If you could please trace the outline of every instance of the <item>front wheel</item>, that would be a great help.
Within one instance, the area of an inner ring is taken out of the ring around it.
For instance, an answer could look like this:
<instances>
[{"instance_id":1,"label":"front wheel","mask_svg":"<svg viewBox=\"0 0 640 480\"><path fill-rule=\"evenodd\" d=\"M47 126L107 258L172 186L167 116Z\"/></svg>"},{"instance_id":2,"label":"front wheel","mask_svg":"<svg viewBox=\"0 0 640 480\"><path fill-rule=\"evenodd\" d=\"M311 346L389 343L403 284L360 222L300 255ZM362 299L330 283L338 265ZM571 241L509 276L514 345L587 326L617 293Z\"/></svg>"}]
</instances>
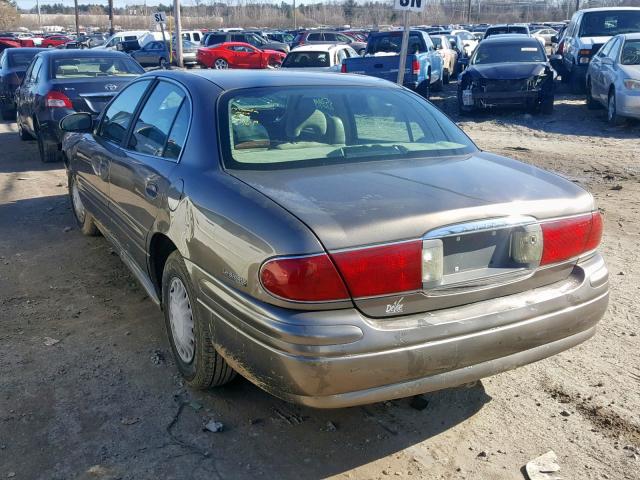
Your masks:
<instances>
[{"instance_id":1,"label":"front wheel","mask_svg":"<svg viewBox=\"0 0 640 480\"><path fill-rule=\"evenodd\" d=\"M593 110L598 109L599 105L595 100L592 95L592 89L591 80L589 79L587 80L586 95L586 103L587 107L589 110Z\"/></svg>"},{"instance_id":2,"label":"front wheel","mask_svg":"<svg viewBox=\"0 0 640 480\"><path fill-rule=\"evenodd\" d=\"M178 369L189 385L194 388L203 389L224 385L233 379L236 374L214 347L212 334L207 319L202 317L196 307L197 303L196 295L182 257L178 251L174 251L168 258L165 264L162 279L162 301L166 328L172 350Z\"/></svg>"},{"instance_id":3,"label":"front wheel","mask_svg":"<svg viewBox=\"0 0 640 480\"><path fill-rule=\"evenodd\" d=\"M227 69L229 68L229 64L228 63L225 59L220 58L215 60L213 68L216 69Z\"/></svg>"},{"instance_id":4,"label":"front wheel","mask_svg":"<svg viewBox=\"0 0 640 480\"><path fill-rule=\"evenodd\" d=\"M617 108L615 90L611 90L609 94L608 100L607 117L608 123L613 126L617 126L623 123L624 119L618 115Z\"/></svg>"},{"instance_id":5,"label":"front wheel","mask_svg":"<svg viewBox=\"0 0 640 480\"><path fill-rule=\"evenodd\" d=\"M82 233L87 236L96 236L100 234L93 217L85 208L84 204L81 199L77 182L74 176L70 175L68 180L69 192L69 196L74 216L79 227Z\"/></svg>"},{"instance_id":6,"label":"front wheel","mask_svg":"<svg viewBox=\"0 0 640 480\"><path fill-rule=\"evenodd\" d=\"M18 131L19 136L22 141L24 141L33 140L33 136L26 131L21 122L18 114L16 114L16 120Z\"/></svg>"}]
</instances>

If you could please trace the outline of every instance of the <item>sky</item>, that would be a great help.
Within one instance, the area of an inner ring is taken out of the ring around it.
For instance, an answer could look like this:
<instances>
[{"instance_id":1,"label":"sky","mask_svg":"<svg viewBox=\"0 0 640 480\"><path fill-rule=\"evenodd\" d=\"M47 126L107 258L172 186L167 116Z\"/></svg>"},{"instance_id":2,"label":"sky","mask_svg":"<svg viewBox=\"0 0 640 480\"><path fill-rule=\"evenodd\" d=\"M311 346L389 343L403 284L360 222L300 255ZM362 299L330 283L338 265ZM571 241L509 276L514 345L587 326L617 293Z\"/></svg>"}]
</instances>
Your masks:
<instances>
[{"instance_id":1,"label":"sky","mask_svg":"<svg viewBox=\"0 0 640 480\"><path fill-rule=\"evenodd\" d=\"M145 0L114 0L114 7L123 7L129 4L143 4ZM67 6L74 6L74 0L40 0L40 5L49 4L61 3ZM17 3L20 8L29 9L36 5L36 0L17 0ZM108 1L106 0L78 0L78 4L100 4L107 5ZM147 5L151 6L159 3L172 4L174 0L147 0ZM181 0L182 5L195 5L194 0ZM299 1L300 5L305 2Z\"/></svg>"}]
</instances>

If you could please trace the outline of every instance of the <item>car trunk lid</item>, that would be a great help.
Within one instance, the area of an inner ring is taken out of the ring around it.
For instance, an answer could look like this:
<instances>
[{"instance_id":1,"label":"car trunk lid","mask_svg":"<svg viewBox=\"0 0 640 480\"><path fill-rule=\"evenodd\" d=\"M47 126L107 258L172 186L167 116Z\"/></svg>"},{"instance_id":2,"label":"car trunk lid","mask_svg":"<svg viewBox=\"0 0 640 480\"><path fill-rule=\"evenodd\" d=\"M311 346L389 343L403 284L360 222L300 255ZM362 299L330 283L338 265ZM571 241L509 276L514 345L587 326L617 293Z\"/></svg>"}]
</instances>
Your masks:
<instances>
[{"instance_id":1,"label":"car trunk lid","mask_svg":"<svg viewBox=\"0 0 640 480\"><path fill-rule=\"evenodd\" d=\"M127 84L135 77L106 77L95 79L63 79L53 81L53 89L62 92L70 99L75 110L85 112L96 114L100 113L111 99Z\"/></svg>"},{"instance_id":2,"label":"car trunk lid","mask_svg":"<svg viewBox=\"0 0 640 480\"><path fill-rule=\"evenodd\" d=\"M554 174L496 155L478 153L466 157L398 160L270 171L233 171L234 175L266 195L296 216L315 233L345 275L340 256L350 251L397 244L412 244L422 251L424 241L434 238L441 239L445 253L444 273L448 282L433 289L421 285L412 291L366 296L352 295L357 306L367 315L381 317L435 310L518 292L565 278L572 269L570 263L537 271L513 265L509 258L513 229L545 219L576 215L593 211L593 199L586 191ZM293 255L306 252L286 252ZM421 262L419 255L414 261Z\"/></svg>"}]
</instances>

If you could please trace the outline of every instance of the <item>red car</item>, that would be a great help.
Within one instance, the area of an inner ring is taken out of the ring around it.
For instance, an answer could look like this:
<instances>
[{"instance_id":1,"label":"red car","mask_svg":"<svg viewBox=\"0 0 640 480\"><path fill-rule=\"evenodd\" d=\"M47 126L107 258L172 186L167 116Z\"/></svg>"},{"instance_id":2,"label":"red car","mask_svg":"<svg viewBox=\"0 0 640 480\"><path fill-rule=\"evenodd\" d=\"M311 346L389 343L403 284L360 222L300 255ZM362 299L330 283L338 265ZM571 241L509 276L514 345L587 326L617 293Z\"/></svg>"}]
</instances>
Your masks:
<instances>
[{"instance_id":1,"label":"red car","mask_svg":"<svg viewBox=\"0 0 640 480\"><path fill-rule=\"evenodd\" d=\"M247 43L237 42L226 42L209 47L197 49L196 59L199 63L207 68L224 69L232 68L243 69L254 69L279 68L286 56L284 53L272 50L261 50Z\"/></svg>"},{"instance_id":2,"label":"red car","mask_svg":"<svg viewBox=\"0 0 640 480\"><path fill-rule=\"evenodd\" d=\"M53 48L67 43L73 40L68 37L61 35L53 35L43 39L41 45L42 48Z\"/></svg>"}]
</instances>

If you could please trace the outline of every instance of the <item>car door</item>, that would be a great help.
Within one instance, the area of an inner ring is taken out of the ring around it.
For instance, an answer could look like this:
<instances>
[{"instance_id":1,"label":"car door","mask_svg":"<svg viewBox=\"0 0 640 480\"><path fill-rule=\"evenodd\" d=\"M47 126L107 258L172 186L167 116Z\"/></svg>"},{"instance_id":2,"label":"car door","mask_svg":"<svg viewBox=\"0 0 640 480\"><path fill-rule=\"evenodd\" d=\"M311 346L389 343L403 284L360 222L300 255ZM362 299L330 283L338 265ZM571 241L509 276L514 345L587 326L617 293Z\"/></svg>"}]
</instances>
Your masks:
<instances>
[{"instance_id":1,"label":"car door","mask_svg":"<svg viewBox=\"0 0 640 480\"><path fill-rule=\"evenodd\" d=\"M147 236L153 225L160 207L165 202L170 184L169 178L177 163L191 117L191 107L189 98L182 86L172 81L163 79L158 81L137 114L122 155L112 158L109 175L110 191L110 212L117 221L124 237L124 246L132 260L141 268L145 269L147 260L146 249Z\"/></svg>"},{"instance_id":2,"label":"car door","mask_svg":"<svg viewBox=\"0 0 640 480\"><path fill-rule=\"evenodd\" d=\"M610 78L610 66L611 60L609 57L610 52L614 49L617 40L613 38L604 45L593 60L597 62L594 68L595 72L595 79L592 79L596 86L595 97L602 102L608 102L608 89L610 84L606 82L609 76Z\"/></svg>"},{"instance_id":3,"label":"car door","mask_svg":"<svg viewBox=\"0 0 640 480\"><path fill-rule=\"evenodd\" d=\"M607 58L605 68L603 68L603 74L604 88L606 91L607 101L610 87L614 85L619 74L619 64L618 62L623 41L621 37L617 37L606 57Z\"/></svg>"},{"instance_id":4,"label":"car door","mask_svg":"<svg viewBox=\"0 0 640 480\"><path fill-rule=\"evenodd\" d=\"M107 106L96 129L91 134L84 134L76 146L73 158L73 166L82 198L95 218L117 237L118 229L110 213L108 205L110 200L109 172L112 159L124 156L122 143L130 126L137 105L151 84L153 79L144 79L130 84Z\"/></svg>"},{"instance_id":5,"label":"car door","mask_svg":"<svg viewBox=\"0 0 640 480\"><path fill-rule=\"evenodd\" d=\"M35 125L33 119L37 109L37 86L38 80L44 61L42 57L38 57L33 64L29 77L25 79L20 89L21 91L21 122L27 129L31 133L35 135Z\"/></svg>"}]
</instances>

